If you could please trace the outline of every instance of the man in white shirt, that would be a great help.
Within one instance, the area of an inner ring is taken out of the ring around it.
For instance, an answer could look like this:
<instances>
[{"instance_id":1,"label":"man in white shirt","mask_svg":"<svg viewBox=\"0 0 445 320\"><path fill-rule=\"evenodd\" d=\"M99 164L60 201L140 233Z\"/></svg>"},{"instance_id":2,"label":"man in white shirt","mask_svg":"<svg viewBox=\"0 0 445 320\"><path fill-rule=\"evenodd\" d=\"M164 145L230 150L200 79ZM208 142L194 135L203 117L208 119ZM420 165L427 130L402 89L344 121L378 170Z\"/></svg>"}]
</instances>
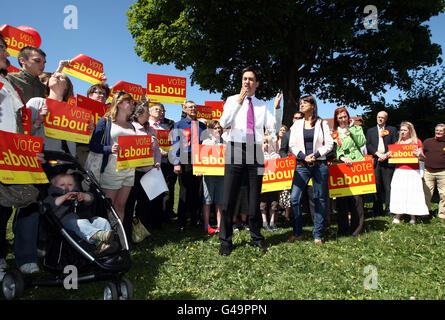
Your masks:
<instances>
[{"instance_id":1,"label":"man in white shirt","mask_svg":"<svg viewBox=\"0 0 445 320\"><path fill-rule=\"evenodd\" d=\"M252 240L250 245L265 249L264 238L261 234L262 219L259 208L259 201L264 170L264 156L262 147L264 138L264 129L267 129L271 136L275 136L275 116L269 111L266 102L255 98L255 92L260 84L257 71L252 67L246 67L242 73L242 86L240 94L229 97L224 106L224 110L219 122L223 128L230 128L225 158L226 163L225 168L224 195L220 235L221 247L219 253L224 256L230 255L232 248L233 218L236 201L238 195L243 174L248 174L248 179L249 225ZM282 94L278 94L274 104L279 105Z\"/></svg>"}]
</instances>

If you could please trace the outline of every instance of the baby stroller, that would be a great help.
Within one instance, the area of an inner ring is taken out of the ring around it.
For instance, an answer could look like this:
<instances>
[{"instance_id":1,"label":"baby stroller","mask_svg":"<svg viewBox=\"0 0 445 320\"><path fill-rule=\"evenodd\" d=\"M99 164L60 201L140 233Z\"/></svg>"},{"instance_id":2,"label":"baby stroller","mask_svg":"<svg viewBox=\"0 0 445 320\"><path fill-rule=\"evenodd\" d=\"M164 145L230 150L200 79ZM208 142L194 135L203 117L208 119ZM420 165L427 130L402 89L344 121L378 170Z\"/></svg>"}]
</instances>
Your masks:
<instances>
[{"instance_id":1,"label":"baby stroller","mask_svg":"<svg viewBox=\"0 0 445 320\"><path fill-rule=\"evenodd\" d=\"M69 230L65 229L54 213L43 202L39 202L41 217L40 222L44 226L46 237L46 254L43 260L43 268L51 273L51 279L36 279L32 276L24 276L17 268L7 272L2 283L2 289L6 299L18 299L22 297L26 288L38 286L66 286L68 277L74 275L72 271L76 271L76 279L70 278L70 285L74 280L76 283L111 280L106 285L104 291L104 300L125 300L133 298L133 287L131 282L122 276L130 269L130 259L129 248L123 226L111 203L110 199L106 198L93 174L83 168L71 155L62 152L44 151L46 163L42 166L49 179L57 174L67 172L74 176L77 184L81 190L91 192L95 198L92 209L95 216L100 216L107 219L118 238L119 248L116 252L100 257L95 255L95 246L88 243ZM47 195L44 187L38 197L42 199Z\"/></svg>"}]
</instances>

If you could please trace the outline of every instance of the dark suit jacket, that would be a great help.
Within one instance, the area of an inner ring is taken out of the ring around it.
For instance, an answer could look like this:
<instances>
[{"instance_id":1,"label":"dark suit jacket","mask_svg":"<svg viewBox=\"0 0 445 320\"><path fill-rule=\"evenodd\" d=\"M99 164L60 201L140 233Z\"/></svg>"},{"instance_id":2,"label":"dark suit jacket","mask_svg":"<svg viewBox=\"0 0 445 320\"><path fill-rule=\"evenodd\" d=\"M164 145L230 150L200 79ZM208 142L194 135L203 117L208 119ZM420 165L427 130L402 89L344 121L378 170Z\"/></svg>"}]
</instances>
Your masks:
<instances>
[{"instance_id":1,"label":"dark suit jacket","mask_svg":"<svg viewBox=\"0 0 445 320\"><path fill-rule=\"evenodd\" d=\"M379 141L377 125L367 130L366 136L366 146L368 154L373 156L374 160L378 158L375 154L377 151ZM385 129L389 131L389 134L383 137L384 146L385 148L385 152L388 152L388 145L397 143L398 137L398 132L396 128L391 126L385 126ZM387 164L387 160L383 163Z\"/></svg>"},{"instance_id":2,"label":"dark suit jacket","mask_svg":"<svg viewBox=\"0 0 445 320\"><path fill-rule=\"evenodd\" d=\"M279 150L279 154L281 158L287 158L289 153L289 147L290 129L283 134L281 141L281 146Z\"/></svg>"}]
</instances>

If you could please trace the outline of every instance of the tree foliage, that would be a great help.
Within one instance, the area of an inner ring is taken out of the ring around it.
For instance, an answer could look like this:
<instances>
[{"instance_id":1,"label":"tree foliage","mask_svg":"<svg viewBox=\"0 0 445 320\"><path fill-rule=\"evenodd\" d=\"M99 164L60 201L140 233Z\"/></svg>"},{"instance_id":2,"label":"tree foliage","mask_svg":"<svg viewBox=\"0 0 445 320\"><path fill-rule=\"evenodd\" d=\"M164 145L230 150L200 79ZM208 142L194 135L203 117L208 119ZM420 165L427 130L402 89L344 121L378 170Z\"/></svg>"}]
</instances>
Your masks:
<instances>
[{"instance_id":1,"label":"tree foliage","mask_svg":"<svg viewBox=\"0 0 445 320\"><path fill-rule=\"evenodd\" d=\"M280 90L284 95L284 122L289 123L301 94L312 94L323 100L351 107L371 104L374 97L385 91L385 87L396 87L406 90L413 84L408 72L423 66L432 66L440 60L441 49L439 45L431 43L429 27L423 22L444 10L444 0L402 1L372 1L378 11L378 30L367 30L364 26L364 8L370 2L361 0L325 1L255 0L249 1L229 0L138 0L128 11L128 28L136 43L135 50L142 59L150 63L165 64L173 63L177 69L182 70L192 67L191 81L200 85L202 89L221 93L223 99L240 91L241 71L246 65L255 64L262 73L262 82L257 93L260 98L270 99Z\"/></svg>"},{"instance_id":2,"label":"tree foliage","mask_svg":"<svg viewBox=\"0 0 445 320\"><path fill-rule=\"evenodd\" d=\"M394 103L386 104L384 100L379 101L371 105L365 115L364 127L367 128L376 125L376 116L379 111L384 110L388 112L389 116L388 122L392 125L399 127L402 121L408 121L414 124L418 137L422 140L434 136L434 127L440 123L445 123L445 66L443 64L435 70L427 68L412 73L413 84L411 88L404 97L399 95L399 99Z\"/></svg>"}]
</instances>

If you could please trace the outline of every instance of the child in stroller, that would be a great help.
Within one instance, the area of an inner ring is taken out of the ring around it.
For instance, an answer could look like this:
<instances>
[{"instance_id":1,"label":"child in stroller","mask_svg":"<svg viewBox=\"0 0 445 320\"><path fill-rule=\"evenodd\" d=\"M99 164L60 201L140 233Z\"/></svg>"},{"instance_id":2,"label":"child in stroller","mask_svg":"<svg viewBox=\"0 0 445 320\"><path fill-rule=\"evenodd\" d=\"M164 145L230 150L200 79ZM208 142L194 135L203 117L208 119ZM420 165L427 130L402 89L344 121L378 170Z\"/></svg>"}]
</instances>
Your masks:
<instances>
[{"instance_id":1,"label":"child in stroller","mask_svg":"<svg viewBox=\"0 0 445 320\"><path fill-rule=\"evenodd\" d=\"M44 199L44 203L49 205L54 214L58 217L65 228L74 232L77 236L91 244L96 244L97 248L96 253L98 257L118 251L119 246L115 238L115 234L107 220L101 217L93 216L89 207L95 198L91 192L79 192L75 180L72 175L65 173L61 173L51 179L51 184L48 190L48 196Z\"/></svg>"}]
</instances>

